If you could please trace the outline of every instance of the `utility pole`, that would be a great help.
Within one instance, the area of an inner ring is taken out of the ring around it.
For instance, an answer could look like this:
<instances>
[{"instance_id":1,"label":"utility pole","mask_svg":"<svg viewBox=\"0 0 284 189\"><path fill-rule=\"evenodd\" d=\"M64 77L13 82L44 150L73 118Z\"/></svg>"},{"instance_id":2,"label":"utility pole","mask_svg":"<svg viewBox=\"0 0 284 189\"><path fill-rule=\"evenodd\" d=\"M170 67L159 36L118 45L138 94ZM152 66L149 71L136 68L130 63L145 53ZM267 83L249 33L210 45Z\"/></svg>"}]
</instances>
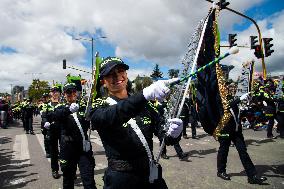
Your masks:
<instances>
[{"instance_id":1,"label":"utility pole","mask_svg":"<svg viewBox=\"0 0 284 189\"><path fill-rule=\"evenodd\" d=\"M95 38L91 37L92 38L85 38L81 37L77 38L73 38L76 40L82 40L91 42L91 62L92 70L91 68L92 78L93 78L94 62L94 41L100 39L104 39L108 37L102 36L99 37ZM66 63L65 64L66 66Z\"/></svg>"}]
</instances>

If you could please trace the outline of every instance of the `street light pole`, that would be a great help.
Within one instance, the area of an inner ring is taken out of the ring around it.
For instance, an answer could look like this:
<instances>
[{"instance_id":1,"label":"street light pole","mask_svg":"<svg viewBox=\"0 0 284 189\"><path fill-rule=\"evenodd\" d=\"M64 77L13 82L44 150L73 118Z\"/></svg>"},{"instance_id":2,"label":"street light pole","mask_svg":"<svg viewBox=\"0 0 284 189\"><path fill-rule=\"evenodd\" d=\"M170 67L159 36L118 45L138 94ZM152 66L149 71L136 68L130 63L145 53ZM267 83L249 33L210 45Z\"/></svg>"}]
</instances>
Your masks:
<instances>
[{"instance_id":1,"label":"street light pole","mask_svg":"<svg viewBox=\"0 0 284 189\"><path fill-rule=\"evenodd\" d=\"M104 36L99 36L101 37L93 38L94 37L89 38L85 38L81 37L77 38L73 38L76 40L81 40L90 41L91 43L91 60L92 58L91 62L92 70L91 69L92 73L92 78L93 76L94 62L94 41L98 39L104 38L108 38Z\"/></svg>"},{"instance_id":2,"label":"street light pole","mask_svg":"<svg viewBox=\"0 0 284 189\"><path fill-rule=\"evenodd\" d=\"M91 55L92 59L92 62L91 60L92 64L92 71L91 69L92 76L92 80L93 78L93 73L94 75L93 71L94 67L93 64L94 60L93 56L94 44L94 39L92 36L91 40L92 50L91 49L92 57Z\"/></svg>"},{"instance_id":3,"label":"street light pole","mask_svg":"<svg viewBox=\"0 0 284 189\"><path fill-rule=\"evenodd\" d=\"M266 79L266 74L267 76L266 69L266 68L264 60L263 52L264 52L262 44L262 38L260 30L258 24L257 26L257 22L253 19L249 17L248 16L241 13L237 11L227 7L223 8L226 9L232 12L248 19L255 25L258 32L258 36L261 49L262 55L262 66L263 74L263 78ZM209 0L205 0L211 3L212 3L215 1Z\"/></svg>"}]
</instances>

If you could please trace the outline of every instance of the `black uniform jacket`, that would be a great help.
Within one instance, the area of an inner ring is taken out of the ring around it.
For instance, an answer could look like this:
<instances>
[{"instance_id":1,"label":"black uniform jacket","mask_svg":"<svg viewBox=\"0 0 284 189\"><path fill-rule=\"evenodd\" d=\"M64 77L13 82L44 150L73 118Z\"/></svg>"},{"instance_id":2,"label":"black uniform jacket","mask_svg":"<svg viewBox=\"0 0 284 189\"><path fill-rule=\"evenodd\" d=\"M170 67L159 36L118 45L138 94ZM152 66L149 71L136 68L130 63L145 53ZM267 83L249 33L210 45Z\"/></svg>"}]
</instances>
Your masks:
<instances>
[{"instance_id":1,"label":"black uniform jacket","mask_svg":"<svg viewBox=\"0 0 284 189\"><path fill-rule=\"evenodd\" d=\"M91 114L91 118L92 128L97 130L100 136L105 149L108 160L112 159L117 160L123 160L128 162L135 167L139 166L140 171L143 172L149 168L147 153L142 143L135 132L127 122L132 118L135 119L138 126L142 132L148 144L151 151L153 150L153 133L161 139L164 137L166 132L163 128L164 120L152 104L145 99L142 93L139 93L122 100L115 97L110 97L118 103L111 106L107 101L106 98L97 99L93 105L93 108ZM174 139L170 137L166 137L165 140L166 144L174 144Z\"/></svg>"},{"instance_id":2,"label":"black uniform jacket","mask_svg":"<svg viewBox=\"0 0 284 189\"><path fill-rule=\"evenodd\" d=\"M75 149L79 149L82 150L83 148L82 140L83 140L82 136L73 116L72 117L72 113L69 109L70 104L62 104L62 105L56 108L55 108L54 112L51 112L49 116L51 117L51 119L59 123L57 124L61 126L61 142L62 144L67 143L72 143L72 144ZM90 125L88 121L87 122L83 114L84 110L80 108L79 107L79 111L77 112L77 116L83 130L86 141L88 139L87 132ZM80 107L80 103L79 106Z\"/></svg>"},{"instance_id":3,"label":"black uniform jacket","mask_svg":"<svg viewBox=\"0 0 284 189\"><path fill-rule=\"evenodd\" d=\"M240 101L240 99L238 97L237 99L230 101L229 105L231 110L229 110L232 115L231 116L229 121L222 130L221 133L222 134L232 134L236 132L242 132L242 128L240 122L241 113L239 109L238 104ZM233 117L235 116L235 118ZM233 115L234 113L234 116Z\"/></svg>"}]
</instances>

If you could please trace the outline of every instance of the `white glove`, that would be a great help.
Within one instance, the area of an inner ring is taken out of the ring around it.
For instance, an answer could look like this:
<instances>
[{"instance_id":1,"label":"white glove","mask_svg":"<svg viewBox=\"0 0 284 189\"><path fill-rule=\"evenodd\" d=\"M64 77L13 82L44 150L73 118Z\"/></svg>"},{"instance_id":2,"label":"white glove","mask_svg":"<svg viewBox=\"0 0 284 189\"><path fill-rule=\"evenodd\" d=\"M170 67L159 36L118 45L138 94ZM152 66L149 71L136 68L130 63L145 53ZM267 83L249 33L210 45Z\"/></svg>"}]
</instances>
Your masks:
<instances>
[{"instance_id":1,"label":"white glove","mask_svg":"<svg viewBox=\"0 0 284 189\"><path fill-rule=\"evenodd\" d=\"M72 103L69 108L69 110L73 113L78 111L79 107L80 106L76 103Z\"/></svg>"},{"instance_id":2,"label":"white glove","mask_svg":"<svg viewBox=\"0 0 284 189\"><path fill-rule=\"evenodd\" d=\"M247 99L249 95L249 93L244 93L246 94L243 94L240 98L241 101Z\"/></svg>"},{"instance_id":3,"label":"white glove","mask_svg":"<svg viewBox=\"0 0 284 189\"><path fill-rule=\"evenodd\" d=\"M263 105L266 106L267 106L267 104L264 100L263 102Z\"/></svg>"},{"instance_id":4,"label":"white glove","mask_svg":"<svg viewBox=\"0 0 284 189\"><path fill-rule=\"evenodd\" d=\"M183 129L183 122L182 120L177 118L172 118L174 119L168 119L168 121L170 125L169 129L167 133L169 135L174 138L177 138L181 133Z\"/></svg>"},{"instance_id":5,"label":"white glove","mask_svg":"<svg viewBox=\"0 0 284 189\"><path fill-rule=\"evenodd\" d=\"M51 124L49 122L45 122L44 127L45 129L49 129Z\"/></svg>"},{"instance_id":6,"label":"white glove","mask_svg":"<svg viewBox=\"0 0 284 189\"><path fill-rule=\"evenodd\" d=\"M170 89L168 87L170 84L180 79L176 78L172 78L174 79L164 80L160 80L143 89L143 96L144 96L146 100L155 100L162 101L170 91Z\"/></svg>"}]
</instances>

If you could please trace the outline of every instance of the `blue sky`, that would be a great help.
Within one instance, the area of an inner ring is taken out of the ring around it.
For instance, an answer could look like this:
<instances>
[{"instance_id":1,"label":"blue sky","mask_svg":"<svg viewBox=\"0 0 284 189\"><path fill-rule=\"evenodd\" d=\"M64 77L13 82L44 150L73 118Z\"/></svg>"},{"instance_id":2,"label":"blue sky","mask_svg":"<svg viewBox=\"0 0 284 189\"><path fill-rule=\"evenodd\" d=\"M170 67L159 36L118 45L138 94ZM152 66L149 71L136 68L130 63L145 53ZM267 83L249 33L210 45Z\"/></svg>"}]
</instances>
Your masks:
<instances>
[{"instance_id":1,"label":"blue sky","mask_svg":"<svg viewBox=\"0 0 284 189\"><path fill-rule=\"evenodd\" d=\"M264 0L264 2L247 10L242 13L252 18L257 21L262 20L274 14L283 10L284 8L284 4L282 0ZM101 57L111 56L115 56L115 45L107 43L104 39L104 41L97 40L95 46L95 50L100 52ZM123 58L123 59L126 63L130 65L131 68L144 69L149 67L154 68L155 62L153 61L142 60L138 61L138 62L128 58ZM240 23L238 23L234 24L232 29L235 31L234 33L242 32L252 25L251 21L242 17L241 16L242 19ZM163 76L166 77L168 76L168 70L173 67L160 65L160 68L163 73ZM84 57L90 61L91 61L90 57L91 55L90 51L91 53L90 44L89 44L84 43L85 47L88 49L88 53ZM227 30L223 32L221 32L221 40L225 42L228 38ZM100 31L97 36L102 35ZM234 9L238 12L240 10ZM224 12L229 10L223 10ZM257 35L257 33L254 34ZM229 6L231 9L230 5Z\"/></svg>"},{"instance_id":2,"label":"blue sky","mask_svg":"<svg viewBox=\"0 0 284 189\"><path fill-rule=\"evenodd\" d=\"M17 85L23 85L26 89L31 83L31 77L24 73L43 73L37 74L40 80L65 82L67 73L76 74L80 73L70 69L62 70L62 60L66 59L68 65L87 70L91 68L91 42L74 40L74 37L91 37L95 38L106 35L107 39L96 39L94 45L95 51L99 51L102 57L113 56L121 57L130 67L128 76L133 79L138 75L150 75L157 62L166 77L169 68L182 68L180 61L187 50L187 44L199 21L206 17L211 4L201 0L182 0L176 1L166 0L162 1L144 0L137 1L129 0L118 1L114 0L83 0L85 2L69 0L0 0L0 21L2 26L0 32L0 72L1 76L0 91L10 91L10 84ZM229 7L240 11L257 20L264 37L272 37L275 51L271 57L266 58L268 71L273 74L284 74L284 69L282 65L284 46L284 6L282 0L231 0ZM249 35L256 35L255 27L250 22L223 9L220 15L219 22L221 33L222 43L226 45L228 33L237 33L238 44L248 45ZM254 57L253 52L249 49L241 49L239 54L226 59L222 63L234 65L231 77L235 80L239 75L242 63ZM261 65L257 59L256 70L261 72ZM88 80L90 75L81 74Z\"/></svg>"}]
</instances>

